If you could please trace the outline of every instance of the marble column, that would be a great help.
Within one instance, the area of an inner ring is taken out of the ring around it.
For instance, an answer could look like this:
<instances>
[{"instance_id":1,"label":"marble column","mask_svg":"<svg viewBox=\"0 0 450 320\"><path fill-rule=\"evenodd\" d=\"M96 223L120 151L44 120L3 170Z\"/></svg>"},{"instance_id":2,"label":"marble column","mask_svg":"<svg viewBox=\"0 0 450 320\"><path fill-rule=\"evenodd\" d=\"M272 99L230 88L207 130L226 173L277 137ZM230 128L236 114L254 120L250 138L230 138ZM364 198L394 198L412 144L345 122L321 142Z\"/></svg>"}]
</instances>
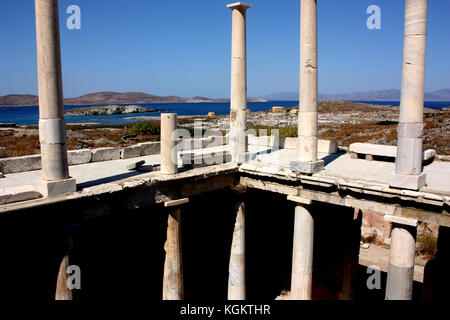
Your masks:
<instances>
[{"instance_id":1,"label":"marble column","mask_svg":"<svg viewBox=\"0 0 450 320\"><path fill-rule=\"evenodd\" d=\"M178 171L178 163L176 143L176 137L174 133L177 128L177 114L173 113L162 113L161 116L161 173L169 175L176 174Z\"/></svg>"},{"instance_id":2,"label":"marble column","mask_svg":"<svg viewBox=\"0 0 450 320\"><path fill-rule=\"evenodd\" d=\"M184 300L183 275L182 259L181 238L181 213L180 208L171 208L168 218L167 235L166 242L164 247L166 254L164 269L163 290L163 300Z\"/></svg>"},{"instance_id":3,"label":"marble column","mask_svg":"<svg viewBox=\"0 0 450 320\"><path fill-rule=\"evenodd\" d=\"M291 288L291 300L311 300L312 290L312 278L313 256L314 228L314 220L309 211L303 206L296 206L295 211L294 233L293 254Z\"/></svg>"},{"instance_id":4,"label":"marble column","mask_svg":"<svg viewBox=\"0 0 450 320\"><path fill-rule=\"evenodd\" d=\"M298 126L298 161L292 162L292 169L301 173L311 174L322 170L324 162L318 159L318 61L317 56L318 52L317 43L317 0L301 0L301 24L300 47L300 88Z\"/></svg>"},{"instance_id":5,"label":"marble column","mask_svg":"<svg viewBox=\"0 0 450 320\"><path fill-rule=\"evenodd\" d=\"M406 0L404 37L403 60L400 112L398 131L396 166L395 172L391 178L391 186L397 188L418 190L426 184L426 176L422 169L423 147L423 131L424 127L423 120L424 93L425 73L426 47L427 21L427 12L428 0Z\"/></svg>"},{"instance_id":6,"label":"marble column","mask_svg":"<svg viewBox=\"0 0 450 320\"><path fill-rule=\"evenodd\" d=\"M73 300L73 291L68 285L69 275L67 271L71 263L70 264L73 254L73 235L69 233L65 237L65 244L64 246L65 250L65 254L62 259L60 265L56 286L55 296L55 300L59 301L60 300Z\"/></svg>"},{"instance_id":7,"label":"marble column","mask_svg":"<svg viewBox=\"0 0 450 320\"><path fill-rule=\"evenodd\" d=\"M230 123L229 142L232 161L238 163L243 163L248 152L247 121L247 74L246 51L246 10L252 6L239 2L227 5L232 11L232 61L231 80Z\"/></svg>"},{"instance_id":8,"label":"marble column","mask_svg":"<svg viewBox=\"0 0 450 320\"><path fill-rule=\"evenodd\" d=\"M412 300L415 253L416 243L415 239L416 231L416 227L396 225L392 232L391 239L388 271L385 300Z\"/></svg>"},{"instance_id":9,"label":"marble column","mask_svg":"<svg viewBox=\"0 0 450 320\"><path fill-rule=\"evenodd\" d=\"M245 204L243 201L239 201L236 206L236 220L232 244L229 268L228 296L228 300L246 300L245 254Z\"/></svg>"},{"instance_id":10,"label":"marble column","mask_svg":"<svg viewBox=\"0 0 450 320\"><path fill-rule=\"evenodd\" d=\"M55 296L55 300L59 301L62 300L73 300L72 290L69 289L67 283L69 276L67 272L67 268L70 266L69 257L67 254L66 256L64 256L60 265L60 269L58 274L56 290Z\"/></svg>"},{"instance_id":11,"label":"marble column","mask_svg":"<svg viewBox=\"0 0 450 320\"><path fill-rule=\"evenodd\" d=\"M59 24L58 5L58 0L35 0L36 26L37 54L39 98L39 133L41 148L41 155L43 178L39 183L41 192L44 196L50 196L73 192L76 190L76 182L69 175L66 139L66 126L64 118L63 91L62 81Z\"/></svg>"},{"instance_id":12,"label":"marble column","mask_svg":"<svg viewBox=\"0 0 450 320\"><path fill-rule=\"evenodd\" d=\"M354 298L358 275L359 255L361 234L362 216L362 211L359 209L355 209L352 220L350 221L344 218L343 221L345 225L342 230L343 236L343 241L345 246L344 265L342 284L342 290L338 294L339 300L351 300Z\"/></svg>"}]
</instances>

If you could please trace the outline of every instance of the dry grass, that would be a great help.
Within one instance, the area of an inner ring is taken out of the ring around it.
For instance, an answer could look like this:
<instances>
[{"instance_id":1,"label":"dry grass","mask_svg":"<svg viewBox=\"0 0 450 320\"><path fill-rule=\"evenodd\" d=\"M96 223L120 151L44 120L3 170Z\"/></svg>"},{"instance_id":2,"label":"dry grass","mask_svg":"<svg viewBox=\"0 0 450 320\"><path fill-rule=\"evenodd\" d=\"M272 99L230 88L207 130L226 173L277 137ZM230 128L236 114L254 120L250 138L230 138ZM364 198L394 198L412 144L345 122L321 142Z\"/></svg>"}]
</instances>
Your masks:
<instances>
[{"instance_id":1,"label":"dry grass","mask_svg":"<svg viewBox=\"0 0 450 320\"><path fill-rule=\"evenodd\" d=\"M87 148L116 147L123 147L132 145L143 142L159 140L159 134L143 134L139 135L131 134L131 125L111 126L69 126L67 128L67 146L68 150L77 150ZM0 147L5 148L1 153L0 157L11 157L40 154L40 145L38 135L34 135L18 134L19 130L12 129L0 130ZM36 132L37 126L30 126L25 128ZM21 128L22 133L24 128Z\"/></svg>"},{"instance_id":2,"label":"dry grass","mask_svg":"<svg viewBox=\"0 0 450 320\"><path fill-rule=\"evenodd\" d=\"M35 135L33 136L26 136L16 137L14 130L2 130L0 133L0 147L6 148L2 151L3 157L13 157L29 155L38 154L40 153L40 146L39 137Z\"/></svg>"}]
</instances>

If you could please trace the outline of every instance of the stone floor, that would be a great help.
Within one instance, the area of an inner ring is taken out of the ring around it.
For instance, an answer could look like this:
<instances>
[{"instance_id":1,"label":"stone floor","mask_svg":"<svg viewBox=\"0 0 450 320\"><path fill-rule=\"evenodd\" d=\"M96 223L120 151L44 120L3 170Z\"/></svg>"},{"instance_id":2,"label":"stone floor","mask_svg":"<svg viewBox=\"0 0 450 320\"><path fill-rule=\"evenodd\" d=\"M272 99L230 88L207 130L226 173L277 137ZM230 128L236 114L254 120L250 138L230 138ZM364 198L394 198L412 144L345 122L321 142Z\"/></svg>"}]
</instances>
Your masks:
<instances>
[{"instance_id":1,"label":"stone floor","mask_svg":"<svg viewBox=\"0 0 450 320\"><path fill-rule=\"evenodd\" d=\"M324 154L319 154L319 158L323 159L325 163L324 170L314 175L314 177L323 178L341 179L358 183L367 183L383 185L389 185L390 176L395 170L395 162L374 161L370 161L362 159L352 159L350 154L341 153L332 155ZM290 167L290 162L296 159L296 151L289 149L281 149L264 155L260 155L253 161L244 164L243 168L250 169L257 171L269 171L274 168L286 168L277 172L282 175L284 171L286 175L291 175L290 170L285 170ZM427 186L421 189L422 192L436 193L441 195L450 196L450 163L436 161L424 167L424 171L427 175Z\"/></svg>"},{"instance_id":2,"label":"stone floor","mask_svg":"<svg viewBox=\"0 0 450 320\"><path fill-rule=\"evenodd\" d=\"M313 176L318 178L350 181L354 183L378 185L388 187L390 175L395 169L395 162L371 161L360 159L352 159L349 154L341 153L339 154L318 154L325 162L324 170ZM76 179L78 190L92 186L139 176L145 174L140 172L127 170L127 164L141 160L145 160L147 165L155 165L160 163L160 154L132 159L120 160L84 164L70 167L70 175ZM290 176L295 179L295 174L290 171L290 162L296 159L296 151L291 149L269 150L265 147L250 146L250 153L258 153L252 160L244 164L241 168L257 172ZM434 162L424 168L427 175L427 186L420 190L424 192L446 196L450 196L450 162ZM42 175L42 170L4 175L6 176L0 180L0 189L26 185L36 186ZM195 150L194 154L216 152L226 150L226 145L212 148Z\"/></svg>"}]
</instances>

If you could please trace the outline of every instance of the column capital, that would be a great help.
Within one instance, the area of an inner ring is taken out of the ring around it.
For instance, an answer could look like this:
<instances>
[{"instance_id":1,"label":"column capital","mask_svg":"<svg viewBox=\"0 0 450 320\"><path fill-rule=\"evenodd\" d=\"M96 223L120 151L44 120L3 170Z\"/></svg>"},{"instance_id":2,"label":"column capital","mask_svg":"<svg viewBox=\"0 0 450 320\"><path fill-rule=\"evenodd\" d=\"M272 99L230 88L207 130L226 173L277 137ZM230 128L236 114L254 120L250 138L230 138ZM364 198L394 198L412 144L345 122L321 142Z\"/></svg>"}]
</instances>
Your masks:
<instances>
[{"instance_id":1,"label":"column capital","mask_svg":"<svg viewBox=\"0 0 450 320\"><path fill-rule=\"evenodd\" d=\"M241 9L246 10L251 8L251 5L243 3L244 2L235 2L237 3L232 3L227 5L227 8L234 9Z\"/></svg>"}]
</instances>

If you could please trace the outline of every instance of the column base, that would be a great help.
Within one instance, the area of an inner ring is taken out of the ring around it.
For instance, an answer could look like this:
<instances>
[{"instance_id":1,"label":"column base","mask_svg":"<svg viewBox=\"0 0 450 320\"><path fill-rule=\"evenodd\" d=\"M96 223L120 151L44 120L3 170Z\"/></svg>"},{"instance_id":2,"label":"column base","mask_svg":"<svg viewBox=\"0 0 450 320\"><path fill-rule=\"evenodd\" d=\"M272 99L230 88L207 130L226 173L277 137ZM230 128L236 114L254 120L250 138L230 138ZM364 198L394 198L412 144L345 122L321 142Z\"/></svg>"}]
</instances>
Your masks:
<instances>
[{"instance_id":1,"label":"column base","mask_svg":"<svg viewBox=\"0 0 450 320\"><path fill-rule=\"evenodd\" d=\"M72 193L76 191L76 180L73 178L67 178L69 179L54 181L47 181L42 179L38 181L38 187L41 194L45 197L50 197Z\"/></svg>"},{"instance_id":2,"label":"column base","mask_svg":"<svg viewBox=\"0 0 450 320\"><path fill-rule=\"evenodd\" d=\"M293 161L290 163L290 167L293 172L296 172L306 174L311 174L316 173L322 170L324 166L324 160L317 160L319 161L309 162L297 161Z\"/></svg>"},{"instance_id":3,"label":"column base","mask_svg":"<svg viewBox=\"0 0 450 320\"><path fill-rule=\"evenodd\" d=\"M426 173L422 173L418 175L408 175L392 173L390 179L390 187L395 188L401 189L405 189L417 191L424 186L425 186L426 182Z\"/></svg>"}]
</instances>

